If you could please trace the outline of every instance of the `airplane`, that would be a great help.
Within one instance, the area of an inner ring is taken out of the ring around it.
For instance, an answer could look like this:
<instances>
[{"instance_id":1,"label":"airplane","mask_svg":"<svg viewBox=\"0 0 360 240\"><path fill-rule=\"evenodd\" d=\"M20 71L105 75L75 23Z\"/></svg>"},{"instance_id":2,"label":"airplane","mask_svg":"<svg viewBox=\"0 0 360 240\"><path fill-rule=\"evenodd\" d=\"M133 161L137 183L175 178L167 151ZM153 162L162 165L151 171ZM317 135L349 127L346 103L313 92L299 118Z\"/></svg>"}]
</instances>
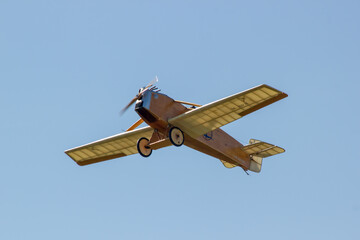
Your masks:
<instances>
[{"instance_id":1,"label":"airplane","mask_svg":"<svg viewBox=\"0 0 360 240\"><path fill-rule=\"evenodd\" d=\"M65 151L65 153L79 165L82 166L139 153L143 157L149 157L153 151L172 145L178 147L184 145L220 160L226 168L240 167L248 174L248 170L257 173L261 171L263 158L285 152L284 148L251 138L248 145L243 145L220 128L225 125L284 98L289 95L265 84L264 84L204 105L175 100L164 94L154 85L159 80L155 79L145 87L141 88L138 93L122 111L123 114L131 105L135 104L135 111L141 118L131 126L125 132ZM138 128L144 121L149 126Z\"/></svg>"}]
</instances>

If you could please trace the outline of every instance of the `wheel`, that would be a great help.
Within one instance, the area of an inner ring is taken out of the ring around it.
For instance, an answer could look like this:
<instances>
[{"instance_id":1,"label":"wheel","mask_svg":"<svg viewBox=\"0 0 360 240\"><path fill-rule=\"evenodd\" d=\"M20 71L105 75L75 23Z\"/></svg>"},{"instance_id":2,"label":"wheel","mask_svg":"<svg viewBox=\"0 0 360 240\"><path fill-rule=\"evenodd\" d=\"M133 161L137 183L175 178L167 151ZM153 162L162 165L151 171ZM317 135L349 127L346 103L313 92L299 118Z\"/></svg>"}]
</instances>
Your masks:
<instances>
[{"instance_id":1,"label":"wheel","mask_svg":"<svg viewBox=\"0 0 360 240\"><path fill-rule=\"evenodd\" d=\"M152 149L146 145L150 142L149 141L147 138L143 137L139 139L137 143L137 149L140 155L144 157L149 157L151 155L152 151Z\"/></svg>"},{"instance_id":2,"label":"wheel","mask_svg":"<svg viewBox=\"0 0 360 240\"><path fill-rule=\"evenodd\" d=\"M184 142L184 136L183 132L180 129L176 127L172 127L169 132L169 138L171 142L174 146L180 147Z\"/></svg>"}]
</instances>

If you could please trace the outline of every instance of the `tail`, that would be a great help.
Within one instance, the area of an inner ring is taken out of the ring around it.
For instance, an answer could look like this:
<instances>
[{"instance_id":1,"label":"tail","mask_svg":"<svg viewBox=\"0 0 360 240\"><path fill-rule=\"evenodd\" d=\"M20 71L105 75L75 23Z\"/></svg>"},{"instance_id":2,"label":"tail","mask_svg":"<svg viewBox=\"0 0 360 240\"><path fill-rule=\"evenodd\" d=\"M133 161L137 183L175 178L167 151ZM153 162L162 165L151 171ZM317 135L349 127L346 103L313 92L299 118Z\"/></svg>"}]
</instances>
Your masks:
<instances>
[{"instance_id":1,"label":"tail","mask_svg":"<svg viewBox=\"0 0 360 240\"><path fill-rule=\"evenodd\" d=\"M285 152L286 151L282 148L268 143L253 139L249 139L249 145L242 147L242 150L249 154L251 160L249 170L255 172L259 172L261 171L262 163L263 158L264 158Z\"/></svg>"}]
</instances>

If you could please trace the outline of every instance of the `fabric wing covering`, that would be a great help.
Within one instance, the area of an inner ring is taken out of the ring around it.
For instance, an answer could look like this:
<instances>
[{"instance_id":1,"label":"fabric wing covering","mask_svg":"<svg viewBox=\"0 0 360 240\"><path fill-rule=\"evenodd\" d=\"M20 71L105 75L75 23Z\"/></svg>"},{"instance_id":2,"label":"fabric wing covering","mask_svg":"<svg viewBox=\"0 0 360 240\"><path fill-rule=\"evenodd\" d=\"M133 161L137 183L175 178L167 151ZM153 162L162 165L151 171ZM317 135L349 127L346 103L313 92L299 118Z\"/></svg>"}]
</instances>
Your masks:
<instances>
[{"instance_id":1,"label":"fabric wing covering","mask_svg":"<svg viewBox=\"0 0 360 240\"><path fill-rule=\"evenodd\" d=\"M97 141L72 149L65 151L65 153L75 161L79 165L85 165L90 164L121 157L133 154L138 153L137 148L137 142L139 138L143 137L150 138L154 130L150 127L145 127L138 129L122 133Z\"/></svg>"},{"instance_id":2,"label":"fabric wing covering","mask_svg":"<svg viewBox=\"0 0 360 240\"><path fill-rule=\"evenodd\" d=\"M169 120L169 123L181 129L186 133L195 138L227 124L257 110L284 98L288 95L267 85L264 84L245 91L219 100L202 106L198 108L175 117Z\"/></svg>"},{"instance_id":3,"label":"fabric wing covering","mask_svg":"<svg viewBox=\"0 0 360 240\"><path fill-rule=\"evenodd\" d=\"M250 139L250 144L243 147L242 146L242 150L246 152L247 154L264 158L278 154L285 152L286 151L282 148L268 143L253 139Z\"/></svg>"}]
</instances>

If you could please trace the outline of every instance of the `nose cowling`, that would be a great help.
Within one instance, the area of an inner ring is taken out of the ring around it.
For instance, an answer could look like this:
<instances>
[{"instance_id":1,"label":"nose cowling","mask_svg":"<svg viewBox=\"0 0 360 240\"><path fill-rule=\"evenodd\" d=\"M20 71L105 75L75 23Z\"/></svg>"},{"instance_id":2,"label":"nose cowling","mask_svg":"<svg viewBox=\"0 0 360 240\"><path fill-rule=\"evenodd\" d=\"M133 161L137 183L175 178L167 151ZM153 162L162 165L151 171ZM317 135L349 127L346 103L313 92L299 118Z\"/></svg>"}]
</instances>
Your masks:
<instances>
[{"instance_id":1,"label":"nose cowling","mask_svg":"<svg viewBox=\"0 0 360 240\"><path fill-rule=\"evenodd\" d=\"M150 90L151 91L161 91L154 85L158 80L158 78L156 76L155 79L146 86L147 87L140 88L138 94L122 109L120 113L121 115L133 104L142 98L144 94Z\"/></svg>"},{"instance_id":2,"label":"nose cowling","mask_svg":"<svg viewBox=\"0 0 360 240\"><path fill-rule=\"evenodd\" d=\"M148 90L142 94L142 97L137 100L135 106L135 110L146 122L151 123L156 121L157 119L157 118L152 112L151 114L150 108L152 92Z\"/></svg>"}]
</instances>

